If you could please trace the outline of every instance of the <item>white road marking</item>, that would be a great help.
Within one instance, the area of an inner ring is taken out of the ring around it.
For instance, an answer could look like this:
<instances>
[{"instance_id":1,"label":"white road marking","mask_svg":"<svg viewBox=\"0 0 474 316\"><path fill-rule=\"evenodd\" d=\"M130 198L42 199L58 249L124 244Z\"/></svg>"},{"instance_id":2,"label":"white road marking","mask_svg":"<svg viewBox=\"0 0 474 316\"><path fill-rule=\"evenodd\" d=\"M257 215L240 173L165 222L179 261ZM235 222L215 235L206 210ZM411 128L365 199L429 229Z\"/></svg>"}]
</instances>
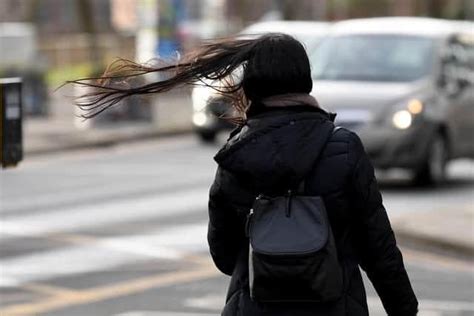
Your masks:
<instances>
[{"instance_id":1,"label":"white road marking","mask_svg":"<svg viewBox=\"0 0 474 316\"><path fill-rule=\"evenodd\" d=\"M200 189L189 190L131 199L124 201L110 201L106 203L99 203L92 206L81 206L58 210L44 214L21 215L0 221L0 233L5 235L22 236L30 236L94 228L114 224L124 223L129 221L163 217L200 211L206 212L208 199L208 189Z\"/></svg>"},{"instance_id":2,"label":"white road marking","mask_svg":"<svg viewBox=\"0 0 474 316\"><path fill-rule=\"evenodd\" d=\"M95 247L82 246L69 249L63 249L50 251L3 260L0 263L2 271L0 278L0 287L9 287L18 286L27 282L47 279L55 277L62 277L70 275L109 269L132 260L137 260L137 258L123 252L106 252L102 249Z\"/></svg>"},{"instance_id":3,"label":"white road marking","mask_svg":"<svg viewBox=\"0 0 474 316\"><path fill-rule=\"evenodd\" d=\"M431 299L419 299L419 307L420 311L419 316L428 316L443 315L436 312L461 312L459 311L468 312L474 312L474 303L470 302L460 301L431 300ZM377 297L368 297L367 301L368 301L369 308L375 311L383 311L383 307L379 298Z\"/></svg>"},{"instance_id":4,"label":"white road marking","mask_svg":"<svg viewBox=\"0 0 474 316\"><path fill-rule=\"evenodd\" d=\"M44 280L90 272L108 270L130 263L152 259L173 260L178 260L189 254L207 251L206 235L207 229L207 224L203 223L183 225L150 232L146 234L100 239L87 245L75 246L71 248L63 248L0 260L1 273L0 278L0 287L11 287L32 281Z\"/></svg>"},{"instance_id":5,"label":"white road marking","mask_svg":"<svg viewBox=\"0 0 474 316\"><path fill-rule=\"evenodd\" d=\"M90 200L96 198L102 198L105 196L125 196L131 193L144 191L150 188L148 183L133 183L132 187L127 181L120 181L112 183L103 183L91 181L88 177L100 177L102 171L100 167L96 171L89 174L82 172L75 176L70 174L67 177L74 177L74 187L67 189L68 181L65 188L60 188L60 192L41 192L30 194L25 199L25 195L9 196L0 190L0 197L2 201L0 206L0 214L5 213L13 213L17 210L39 206L49 208L56 203L67 203L71 204L76 201L80 201L86 198ZM166 183L163 188L169 187L174 185L199 183L196 185L202 187L203 181L209 180L209 185L212 181L211 174L204 174L198 171L194 172L188 172L185 179L176 178L176 170L168 167L167 170L152 171L148 170L142 171L149 176L159 179L167 179ZM117 177L117 172L113 173L109 174ZM56 181L61 181L60 176Z\"/></svg>"},{"instance_id":6,"label":"white road marking","mask_svg":"<svg viewBox=\"0 0 474 316\"><path fill-rule=\"evenodd\" d=\"M474 303L470 302L454 301L447 301L427 300L421 300L420 303L420 307L424 309L432 310L453 311L469 311L474 312Z\"/></svg>"},{"instance_id":7,"label":"white road marking","mask_svg":"<svg viewBox=\"0 0 474 316\"><path fill-rule=\"evenodd\" d=\"M439 311L421 311L416 315L421 316L443 316L443 313Z\"/></svg>"},{"instance_id":8,"label":"white road marking","mask_svg":"<svg viewBox=\"0 0 474 316\"><path fill-rule=\"evenodd\" d=\"M205 296L186 299L183 303L184 306L193 308L208 309L214 309L219 310L223 308L225 304L225 293L218 295L213 294L209 294Z\"/></svg>"},{"instance_id":9,"label":"white road marking","mask_svg":"<svg viewBox=\"0 0 474 316\"><path fill-rule=\"evenodd\" d=\"M145 256L157 258L179 259L186 253L192 253L206 251L208 248L206 239L207 229L207 223L195 223L197 224L184 225L168 228L160 232L158 231L150 232L146 234L129 236L125 237L109 238L99 242L95 245L108 249ZM163 249L168 249L167 255L164 255Z\"/></svg>"}]
</instances>

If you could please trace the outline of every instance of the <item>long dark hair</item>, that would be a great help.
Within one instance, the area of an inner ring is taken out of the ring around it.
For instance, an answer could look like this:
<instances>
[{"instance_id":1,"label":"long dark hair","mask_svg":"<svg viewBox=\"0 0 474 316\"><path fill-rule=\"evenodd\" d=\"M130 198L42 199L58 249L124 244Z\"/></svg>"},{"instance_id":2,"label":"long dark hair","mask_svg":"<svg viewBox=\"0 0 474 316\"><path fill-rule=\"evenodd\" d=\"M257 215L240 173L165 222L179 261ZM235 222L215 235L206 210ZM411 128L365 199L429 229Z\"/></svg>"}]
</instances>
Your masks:
<instances>
[{"instance_id":1,"label":"long dark hair","mask_svg":"<svg viewBox=\"0 0 474 316\"><path fill-rule=\"evenodd\" d=\"M166 61L157 59L145 64L140 64L129 60L119 59L110 64L102 76L91 78L84 78L66 82L94 88L90 92L76 98L76 105L84 111L83 118L91 118L97 115L126 98L135 95L162 93L183 85L207 85L231 100L238 114L233 119L237 124L245 120L245 113L249 105L269 96L290 93L309 93L312 88L312 84L309 61L303 45L291 36L279 33L270 33L257 38L237 38L223 39L206 42L194 51L175 61ZM152 73L158 73L162 79L149 83L136 86L132 84L134 78L141 77ZM236 79L234 74L242 66L242 71L240 78Z\"/></svg>"}]
</instances>

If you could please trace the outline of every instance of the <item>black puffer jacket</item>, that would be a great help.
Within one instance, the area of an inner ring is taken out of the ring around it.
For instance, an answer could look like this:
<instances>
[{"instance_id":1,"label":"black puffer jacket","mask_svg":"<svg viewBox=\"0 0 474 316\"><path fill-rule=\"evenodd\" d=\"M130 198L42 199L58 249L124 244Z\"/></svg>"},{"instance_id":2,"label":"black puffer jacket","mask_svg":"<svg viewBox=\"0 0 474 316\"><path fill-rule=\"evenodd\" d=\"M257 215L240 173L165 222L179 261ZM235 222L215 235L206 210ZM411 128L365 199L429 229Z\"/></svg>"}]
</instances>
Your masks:
<instances>
[{"instance_id":1,"label":"black puffer jacket","mask_svg":"<svg viewBox=\"0 0 474 316\"><path fill-rule=\"evenodd\" d=\"M333 126L328 114L320 109L307 106L270 109L252 117L244 127L233 132L227 143L214 158L219 165L215 180L210 190L208 239L212 256L217 267L225 274L232 275L223 315L251 316L256 315L278 316L323 315L368 315L365 290L358 265L364 269L378 293L389 315L406 316L416 315L418 304L410 283L375 180L373 168L357 135L345 129L339 129L330 136ZM344 296L338 301L329 305L312 304L263 304L251 301L249 297L248 272L248 240L245 236L244 226L246 216L257 193L270 194L284 190L288 184L302 179L306 177L306 195L321 195L326 205L337 246L339 258L343 268L345 289ZM314 165L315 157L321 154L318 163ZM328 135L330 141L323 146Z\"/></svg>"}]
</instances>

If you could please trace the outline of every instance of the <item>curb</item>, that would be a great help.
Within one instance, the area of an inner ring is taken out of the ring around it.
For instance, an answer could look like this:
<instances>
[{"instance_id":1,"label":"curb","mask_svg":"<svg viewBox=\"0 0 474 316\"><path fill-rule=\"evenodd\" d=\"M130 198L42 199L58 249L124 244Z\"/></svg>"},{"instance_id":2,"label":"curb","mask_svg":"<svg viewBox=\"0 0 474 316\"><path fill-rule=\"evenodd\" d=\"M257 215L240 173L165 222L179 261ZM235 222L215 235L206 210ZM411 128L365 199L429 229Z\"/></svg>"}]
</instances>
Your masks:
<instances>
[{"instance_id":1,"label":"curb","mask_svg":"<svg viewBox=\"0 0 474 316\"><path fill-rule=\"evenodd\" d=\"M406 229L394 227L395 234L397 241L402 244L411 245L416 247L438 251L453 255L466 257L474 259L474 245L465 244L457 242L456 241L416 232Z\"/></svg>"},{"instance_id":2,"label":"curb","mask_svg":"<svg viewBox=\"0 0 474 316\"><path fill-rule=\"evenodd\" d=\"M37 156L57 153L77 150L109 147L124 143L145 140L162 137L169 137L188 134L192 134L192 128L185 127L187 128L168 130L152 130L144 132L125 135L108 136L101 139L80 141L68 144L63 144L60 146L46 146L35 148L25 148L24 152L25 156Z\"/></svg>"}]
</instances>

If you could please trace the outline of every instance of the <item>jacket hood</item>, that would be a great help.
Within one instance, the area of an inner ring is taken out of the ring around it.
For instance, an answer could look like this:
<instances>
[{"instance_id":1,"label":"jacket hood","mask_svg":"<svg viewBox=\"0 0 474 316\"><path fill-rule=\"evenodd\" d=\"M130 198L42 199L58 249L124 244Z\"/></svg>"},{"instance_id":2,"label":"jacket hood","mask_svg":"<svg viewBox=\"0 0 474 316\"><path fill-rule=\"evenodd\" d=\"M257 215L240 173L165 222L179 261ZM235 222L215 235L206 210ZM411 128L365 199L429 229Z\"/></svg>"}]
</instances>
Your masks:
<instances>
[{"instance_id":1,"label":"jacket hood","mask_svg":"<svg viewBox=\"0 0 474 316\"><path fill-rule=\"evenodd\" d=\"M259 114L248 120L247 124L232 133L228 141L213 159L224 169L232 173L238 178L242 177L254 185L254 189L264 192L273 192L278 189L285 190L296 187L313 167L334 127L330 115L322 110L305 106L303 111L294 107L287 109L278 108Z\"/></svg>"}]
</instances>

